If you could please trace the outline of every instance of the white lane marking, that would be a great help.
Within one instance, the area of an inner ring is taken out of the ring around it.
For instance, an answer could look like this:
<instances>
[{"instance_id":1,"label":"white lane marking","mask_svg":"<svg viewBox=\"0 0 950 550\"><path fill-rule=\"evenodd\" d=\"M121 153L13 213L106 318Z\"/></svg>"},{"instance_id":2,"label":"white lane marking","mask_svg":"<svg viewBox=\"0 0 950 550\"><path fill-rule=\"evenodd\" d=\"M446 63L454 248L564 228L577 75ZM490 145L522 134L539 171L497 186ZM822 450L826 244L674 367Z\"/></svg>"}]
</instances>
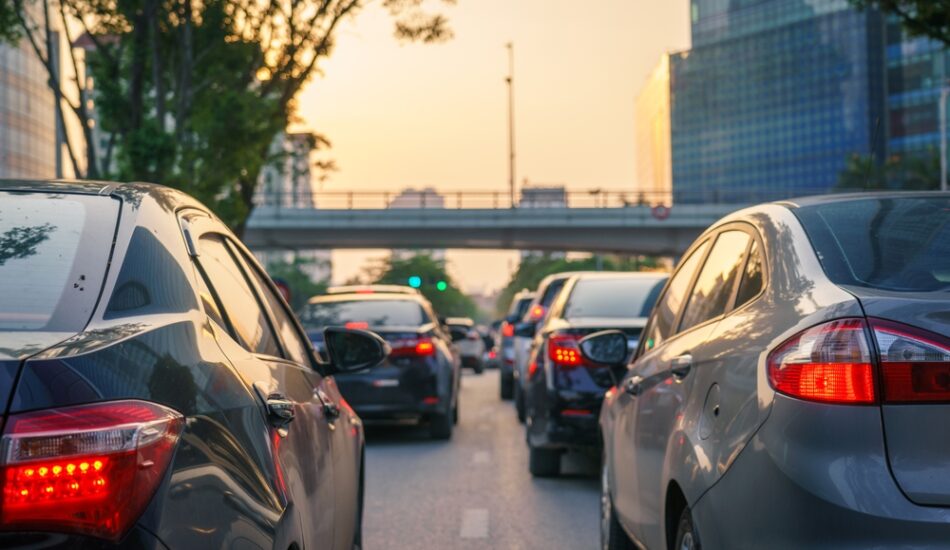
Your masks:
<instances>
[{"instance_id":1,"label":"white lane marking","mask_svg":"<svg viewBox=\"0 0 950 550\"><path fill-rule=\"evenodd\" d=\"M491 459L491 454L487 451L478 451L473 454L472 459L473 464L486 464L490 463Z\"/></svg>"},{"instance_id":2,"label":"white lane marking","mask_svg":"<svg viewBox=\"0 0 950 550\"><path fill-rule=\"evenodd\" d=\"M460 532L460 537L464 539L476 539L487 538L489 533L489 513L487 509L479 508L477 509L466 509L463 514Z\"/></svg>"}]
</instances>

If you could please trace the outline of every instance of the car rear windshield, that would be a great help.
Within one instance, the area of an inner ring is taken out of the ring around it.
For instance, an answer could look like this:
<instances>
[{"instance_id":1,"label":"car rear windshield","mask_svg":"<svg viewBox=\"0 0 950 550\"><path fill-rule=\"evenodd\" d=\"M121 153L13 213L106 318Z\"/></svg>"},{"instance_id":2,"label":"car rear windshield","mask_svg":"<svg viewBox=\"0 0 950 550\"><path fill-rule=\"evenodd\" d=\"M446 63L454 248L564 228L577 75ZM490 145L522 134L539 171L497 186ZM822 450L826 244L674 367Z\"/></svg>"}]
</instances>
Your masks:
<instances>
[{"instance_id":1,"label":"car rear windshield","mask_svg":"<svg viewBox=\"0 0 950 550\"><path fill-rule=\"evenodd\" d=\"M607 318L629 318L648 317L655 303L665 281L665 277L651 278L607 278L583 279L577 282L572 290L565 307L564 318L569 319L598 317Z\"/></svg>"},{"instance_id":2,"label":"car rear windshield","mask_svg":"<svg viewBox=\"0 0 950 550\"><path fill-rule=\"evenodd\" d=\"M836 284L860 286L895 291L937 291L950 289L950 198L942 196L853 200L806 206L795 210L805 229L828 277Z\"/></svg>"},{"instance_id":3,"label":"car rear windshield","mask_svg":"<svg viewBox=\"0 0 950 550\"><path fill-rule=\"evenodd\" d=\"M512 315L516 318L520 319L524 316L533 300L534 299L530 297L519 299L512 309Z\"/></svg>"},{"instance_id":4,"label":"car rear windshield","mask_svg":"<svg viewBox=\"0 0 950 550\"><path fill-rule=\"evenodd\" d=\"M333 326L344 326L349 323L358 324L365 323L367 327L411 327L420 326L429 322L421 305L414 300L354 300L350 301L337 301L308 304L300 313L300 317L304 325L309 328Z\"/></svg>"},{"instance_id":5,"label":"car rear windshield","mask_svg":"<svg viewBox=\"0 0 950 550\"><path fill-rule=\"evenodd\" d=\"M0 192L0 309L0 331L27 331L76 332L82 330L89 320L103 284L118 216L119 201L108 197L42 193Z\"/></svg>"}]
</instances>

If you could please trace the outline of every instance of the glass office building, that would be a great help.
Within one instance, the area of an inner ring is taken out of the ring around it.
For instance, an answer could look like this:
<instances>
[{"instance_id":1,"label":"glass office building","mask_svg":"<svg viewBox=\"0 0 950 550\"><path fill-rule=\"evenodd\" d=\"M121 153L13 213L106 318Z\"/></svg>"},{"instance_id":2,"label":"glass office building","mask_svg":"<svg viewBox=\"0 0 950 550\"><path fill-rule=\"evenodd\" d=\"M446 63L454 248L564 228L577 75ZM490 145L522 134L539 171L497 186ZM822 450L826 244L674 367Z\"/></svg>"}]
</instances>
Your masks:
<instances>
[{"instance_id":1,"label":"glass office building","mask_svg":"<svg viewBox=\"0 0 950 550\"><path fill-rule=\"evenodd\" d=\"M672 197L672 174L670 112L670 55L664 55L637 96L635 105L636 131L637 202L651 204L670 204Z\"/></svg>"},{"instance_id":2,"label":"glass office building","mask_svg":"<svg viewBox=\"0 0 950 550\"><path fill-rule=\"evenodd\" d=\"M24 42L19 48L0 43L0 178L56 178L56 147L55 104L53 94L47 84L48 76L46 70L30 49L29 45Z\"/></svg>"},{"instance_id":3,"label":"glass office building","mask_svg":"<svg viewBox=\"0 0 950 550\"><path fill-rule=\"evenodd\" d=\"M887 145L884 78L885 30L883 18L877 13L852 10L846 0L691 0L693 49L671 55L671 144L674 203L723 202L756 202L829 191L835 185L849 155L883 155Z\"/></svg>"}]
</instances>

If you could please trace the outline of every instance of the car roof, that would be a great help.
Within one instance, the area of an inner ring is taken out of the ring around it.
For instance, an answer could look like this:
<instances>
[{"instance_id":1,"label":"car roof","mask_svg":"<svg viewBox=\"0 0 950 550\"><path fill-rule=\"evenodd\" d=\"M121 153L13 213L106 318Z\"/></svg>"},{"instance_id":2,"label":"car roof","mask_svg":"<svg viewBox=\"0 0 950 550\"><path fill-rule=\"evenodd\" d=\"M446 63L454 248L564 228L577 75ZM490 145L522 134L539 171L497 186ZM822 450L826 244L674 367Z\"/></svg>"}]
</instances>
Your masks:
<instances>
[{"instance_id":1,"label":"car roof","mask_svg":"<svg viewBox=\"0 0 950 550\"><path fill-rule=\"evenodd\" d=\"M581 280L596 279L616 279L620 278L639 279L653 279L657 280L669 277L670 273L656 271L648 272L612 271L606 271L602 272L584 273L572 276L573 279Z\"/></svg>"},{"instance_id":2,"label":"car roof","mask_svg":"<svg viewBox=\"0 0 950 550\"><path fill-rule=\"evenodd\" d=\"M474 326L474 322L471 318L461 317L449 317L444 320L444 323L448 325L453 325Z\"/></svg>"},{"instance_id":3,"label":"car roof","mask_svg":"<svg viewBox=\"0 0 950 550\"><path fill-rule=\"evenodd\" d=\"M937 197L944 198L950 198L950 192L928 191L879 191L867 192L863 191L861 192L832 194L824 195L814 195L779 201L776 203L793 208L840 202L871 199L933 198Z\"/></svg>"},{"instance_id":4,"label":"car roof","mask_svg":"<svg viewBox=\"0 0 950 550\"><path fill-rule=\"evenodd\" d=\"M354 301L410 301L423 304L428 302L421 295L417 295L406 293L385 292L363 293L357 293L326 294L312 297L308 300L308 304L341 302Z\"/></svg>"},{"instance_id":5,"label":"car roof","mask_svg":"<svg viewBox=\"0 0 950 550\"><path fill-rule=\"evenodd\" d=\"M346 285L332 286L327 289L326 294L347 294L392 293L401 294L420 295L419 290L408 286L384 284L367 284L363 285Z\"/></svg>"},{"instance_id":6,"label":"car roof","mask_svg":"<svg viewBox=\"0 0 950 550\"><path fill-rule=\"evenodd\" d=\"M39 193L55 193L109 196L116 197L137 206L146 198L150 198L170 211L175 211L185 206L208 212L207 208L189 195L179 190L166 186L142 182L119 183L106 181L62 180L0 179L0 191L17 191Z\"/></svg>"}]
</instances>

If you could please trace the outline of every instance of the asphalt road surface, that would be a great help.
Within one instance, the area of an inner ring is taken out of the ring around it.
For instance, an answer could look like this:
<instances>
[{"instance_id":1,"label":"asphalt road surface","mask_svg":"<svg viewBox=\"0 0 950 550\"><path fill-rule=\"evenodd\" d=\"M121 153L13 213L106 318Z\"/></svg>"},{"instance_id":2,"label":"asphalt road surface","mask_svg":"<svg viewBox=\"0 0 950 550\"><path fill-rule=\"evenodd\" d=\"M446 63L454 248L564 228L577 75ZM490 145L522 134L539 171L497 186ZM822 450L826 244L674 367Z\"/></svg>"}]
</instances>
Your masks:
<instances>
[{"instance_id":1,"label":"asphalt road surface","mask_svg":"<svg viewBox=\"0 0 950 550\"><path fill-rule=\"evenodd\" d=\"M450 442L432 442L423 426L368 426L366 432L366 496L364 516L364 547L368 549L592 549L598 546L599 496L598 465L589 457L569 455L563 460L561 478L533 479L528 471L528 456L523 427L518 422L511 402L501 402L498 396L498 370L490 370L479 376L466 370L462 381L460 420Z\"/></svg>"}]
</instances>

